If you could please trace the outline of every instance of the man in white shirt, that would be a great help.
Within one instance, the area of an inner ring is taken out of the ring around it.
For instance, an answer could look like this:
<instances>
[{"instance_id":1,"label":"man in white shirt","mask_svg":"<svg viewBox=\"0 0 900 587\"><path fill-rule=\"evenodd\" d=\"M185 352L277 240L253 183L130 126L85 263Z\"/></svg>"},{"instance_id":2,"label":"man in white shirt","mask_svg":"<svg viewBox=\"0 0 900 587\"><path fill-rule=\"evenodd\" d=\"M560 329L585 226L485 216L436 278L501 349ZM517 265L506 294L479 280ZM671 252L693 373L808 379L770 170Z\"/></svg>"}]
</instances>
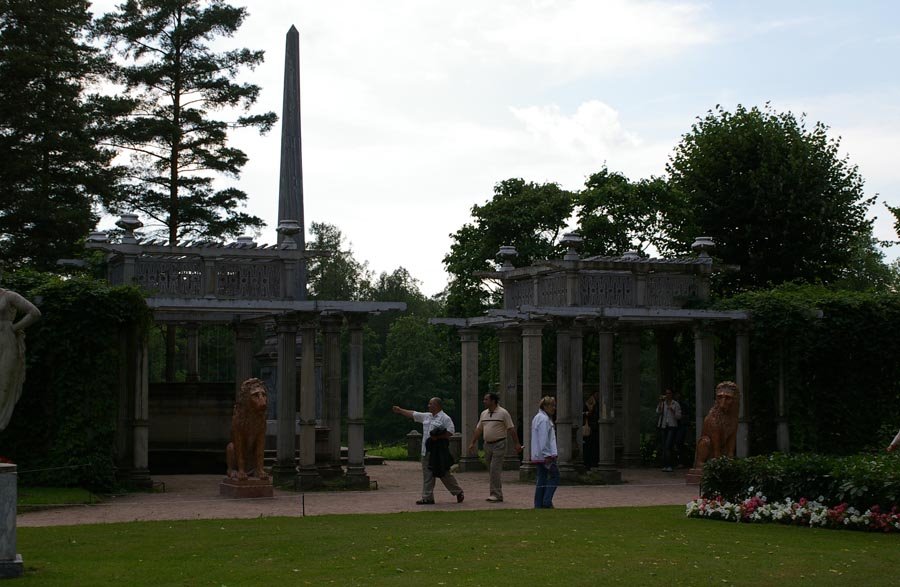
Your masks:
<instances>
[{"instance_id":1,"label":"man in white shirt","mask_svg":"<svg viewBox=\"0 0 900 587\"><path fill-rule=\"evenodd\" d=\"M536 468L536 485L534 499L534 505L536 509L554 507L552 502L554 494L559 483L560 475L557 460L558 456L555 425L552 419L556 412L556 399L550 396L544 396L541 401L538 412L533 418L531 428L531 460Z\"/></svg>"},{"instance_id":2,"label":"man in white shirt","mask_svg":"<svg viewBox=\"0 0 900 587\"><path fill-rule=\"evenodd\" d=\"M433 492L435 481L435 475L429 465L431 455L428 449L428 439L447 440L455 433L455 428L451 418L442 409L442 402L440 398L434 397L428 401L428 412L420 412L393 406L391 411L423 424L422 453L423 487L422 498L415 503L419 505L435 504ZM440 478L443 483L450 493L456 497L458 504L464 500L464 492L451 472L447 469ZM436 432L432 436L432 431Z\"/></svg>"}]
</instances>

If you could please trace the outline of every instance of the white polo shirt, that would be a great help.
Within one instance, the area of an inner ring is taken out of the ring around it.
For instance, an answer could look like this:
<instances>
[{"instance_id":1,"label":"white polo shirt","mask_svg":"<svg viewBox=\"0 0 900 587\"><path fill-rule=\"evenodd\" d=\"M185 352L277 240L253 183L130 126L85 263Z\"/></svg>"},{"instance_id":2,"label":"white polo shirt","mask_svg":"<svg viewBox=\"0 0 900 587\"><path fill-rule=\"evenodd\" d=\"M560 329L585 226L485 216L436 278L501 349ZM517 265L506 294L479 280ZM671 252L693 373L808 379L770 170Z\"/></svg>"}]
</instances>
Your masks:
<instances>
[{"instance_id":1,"label":"white polo shirt","mask_svg":"<svg viewBox=\"0 0 900 587\"><path fill-rule=\"evenodd\" d=\"M446 413L441 410L437 414L433 415L429 412L423 412L413 411L413 420L423 424L423 432L421 452L423 456L426 454L426 442L430 435L431 430L443 427L451 434L455 433L455 428L451 418Z\"/></svg>"}]
</instances>

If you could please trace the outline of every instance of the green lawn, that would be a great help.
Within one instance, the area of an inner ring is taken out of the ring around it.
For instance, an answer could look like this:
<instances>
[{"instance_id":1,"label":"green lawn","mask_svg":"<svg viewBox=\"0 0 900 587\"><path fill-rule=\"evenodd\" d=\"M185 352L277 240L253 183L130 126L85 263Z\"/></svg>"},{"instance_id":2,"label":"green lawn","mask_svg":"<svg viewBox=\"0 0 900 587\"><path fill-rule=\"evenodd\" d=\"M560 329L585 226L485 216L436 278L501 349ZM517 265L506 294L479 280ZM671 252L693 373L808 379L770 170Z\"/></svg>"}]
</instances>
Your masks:
<instances>
[{"instance_id":1,"label":"green lawn","mask_svg":"<svg viewBox=\"0 0 900 587\"><path fill-rule=\"evenodd\" d=\"M85 489L75 487L71 488L59 487L21 487L17 488L17 505L20 512L32 509L56 505L91 504L99 502L100 498Z\"/></svg>"},{"instance_id":2,"label":"green lawn","mask_svg":"<svg viewBox=\"0 0 900 587\"><path fill-rule=\"evenodd\" d=\"M900 560L900 536L765 525L749 525L684 518L681 506L590 510L511 510L419 513L143 523L18 529L18 550L25 560L26 576L16 584L57 585L409 585L414 587L441 585L598 585L602 584L663 585L896 585Z\"/></svg>"}]
</instances>

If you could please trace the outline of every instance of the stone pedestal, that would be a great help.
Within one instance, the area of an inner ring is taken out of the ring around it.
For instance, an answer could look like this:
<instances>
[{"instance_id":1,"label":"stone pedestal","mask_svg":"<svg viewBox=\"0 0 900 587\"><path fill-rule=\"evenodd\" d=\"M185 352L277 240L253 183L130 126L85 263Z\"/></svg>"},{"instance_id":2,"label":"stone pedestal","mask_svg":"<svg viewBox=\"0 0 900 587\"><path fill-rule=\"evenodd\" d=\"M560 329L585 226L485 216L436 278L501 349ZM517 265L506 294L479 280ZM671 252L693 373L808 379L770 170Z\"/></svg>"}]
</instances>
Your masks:
<instances>
[{"instance_id":1,"label":"stone pedestal","mask_svg":"<svg viewBox=\"0 0 900 587\"><path fill-rule=\"evenodd\" d=\"M702 480L702 473L703 469L702 468L691 468L688 472L685 477L685 483L689 485L699 485Z\"/></svg>"},{"instance_id":2,"label":"stone pedestal","mask_svg":"<svg viewBox=\"0 0 900 587\"><path fill-rule=\"evenodd\" d=\"M16 541L17 476L17 466L13 464L0 464L0 578L12 578L21 576L24 570L21 556L16 553L17 546Z\"/></svg>"},{"instance_id":3,"label":"stone pedestal","mask_svg":"<svg viewBox=\"0 0 900 587\"><path fill-rule=\"evenodd\" d=\"M263 480L256 479L238 480L226 478L220 484L220 496L228 498L260 498L273 497L273 484L271 479Z\"/></svg>"}]
</instances>

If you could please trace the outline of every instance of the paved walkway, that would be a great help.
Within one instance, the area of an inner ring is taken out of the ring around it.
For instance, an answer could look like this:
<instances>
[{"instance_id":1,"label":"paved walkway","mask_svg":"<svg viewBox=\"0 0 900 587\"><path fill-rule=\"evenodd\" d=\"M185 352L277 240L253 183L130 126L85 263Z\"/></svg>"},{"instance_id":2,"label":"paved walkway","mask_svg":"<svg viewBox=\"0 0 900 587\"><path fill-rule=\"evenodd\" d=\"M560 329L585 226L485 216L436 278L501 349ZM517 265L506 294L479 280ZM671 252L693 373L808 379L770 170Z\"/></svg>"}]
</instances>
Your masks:
<instances>
[{"instance_id":1,"label":"paved walkway","mask_svg":"<svg viewBox=\"0 0 900 587\"><path fill-rule=\"evenodd\" d=\"M370 479L377 484L377 490L297 493L276 489L274 498L237 500L219 497L220 475L193 475L153 476L154 480L165 483L166 492L128 494L111 498L102 504L64 507L21 514L16 518L19 527L122 522L148 520L207 519L366 513L387 513L433 510L441 511L532 508L534 484L518 482L518 471L505 471L503 475L504 503L491 504L484 500L489 496L487 472L458 473L457 478L465 492L465 501L459 505L438 480L435 490L436 505L420 506L414 504L421 495L421 465L416 462L387 461L385 465L366 467ZM684 484L684 471L665 473L655 469L622 469L624 484L613 486L561 486L553 499L556 508L585 508L652 505L683 505L697 496L697 487Z\"/></svg>"}]
</instances>

